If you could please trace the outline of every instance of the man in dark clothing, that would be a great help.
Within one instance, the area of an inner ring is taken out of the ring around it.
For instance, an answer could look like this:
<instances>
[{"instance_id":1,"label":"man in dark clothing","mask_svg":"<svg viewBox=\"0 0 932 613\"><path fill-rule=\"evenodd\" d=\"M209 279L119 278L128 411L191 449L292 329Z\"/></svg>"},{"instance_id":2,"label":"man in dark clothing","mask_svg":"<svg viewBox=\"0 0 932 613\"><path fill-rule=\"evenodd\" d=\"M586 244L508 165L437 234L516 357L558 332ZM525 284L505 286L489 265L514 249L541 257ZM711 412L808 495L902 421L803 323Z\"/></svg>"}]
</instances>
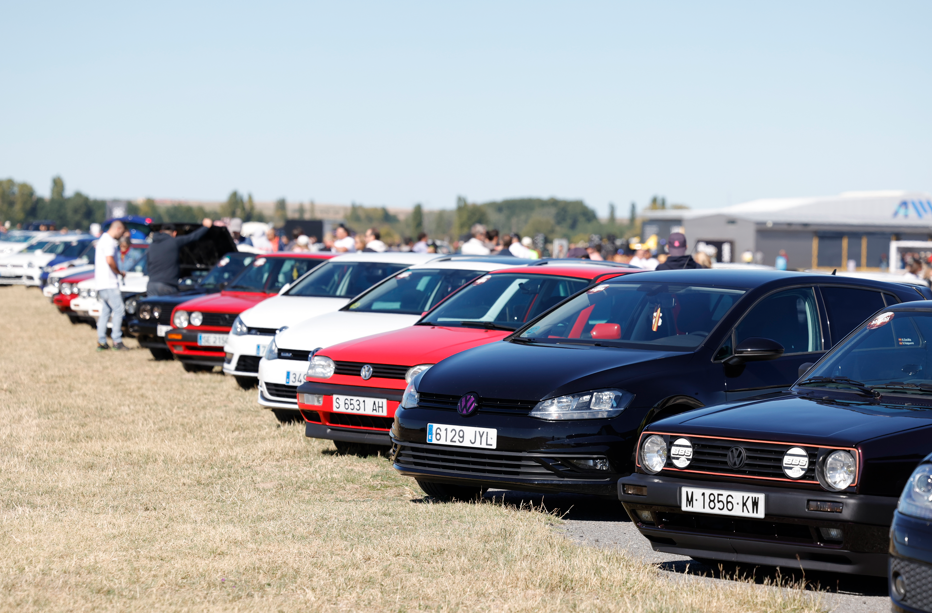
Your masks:
<instances>
[{"instance_id":1,"label":"man in dark clothing","mask_svg":"<svg viewBox=\"0 0 932 613\"><path fill-rule=\"evenodd\" d=\"M680 233L673 233L669 236L667 244L668 255L667 260L657 266L656 270L699 269L703 267L695 261L691 256L686 254L687 249L686 238L684 234Z\"/></svg>"},{"instance_id":2,"label":"man in dark clothing","mask_svg":"<svg viewBox=\"0 0 932 613\"><path fill-rule=\"evenodd\" d=\"M163 225L160 232L153 236L151 245L148 249L148 275L147 296L169 295L178 293L178 279L180 274L179 259L180 248L203 237L212 225L212 221L206 217L203 221L203 227L182 237L178 237L175 225L168 223Z\"/></svg>"}]
</instances>

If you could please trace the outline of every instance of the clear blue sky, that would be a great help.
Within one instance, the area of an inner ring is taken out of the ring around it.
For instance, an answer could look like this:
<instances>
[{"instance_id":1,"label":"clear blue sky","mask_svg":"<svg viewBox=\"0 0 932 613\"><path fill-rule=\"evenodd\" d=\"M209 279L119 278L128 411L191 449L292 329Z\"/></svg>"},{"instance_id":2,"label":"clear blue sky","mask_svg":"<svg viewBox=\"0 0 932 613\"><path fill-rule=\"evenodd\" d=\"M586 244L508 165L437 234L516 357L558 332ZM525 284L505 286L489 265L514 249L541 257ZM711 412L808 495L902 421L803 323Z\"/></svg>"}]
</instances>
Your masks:
<instances>
[{"instance_id":1,"label":"clear blue sky","mask_svg":"<svg viewBox=\"0 0 932 613\"><path fill-rule=\"evenodd\" d=\"M287 199L451 208L460 193L473 201L525 196L580 198L604 215L611 200L624 214L632 200L643 206L654 193L694 207L712 207L763 197L833 194L844 190L905 189L932 191L932 2L401 2L164 2L145 3L7 2L3 8L4 33L0 40L0 176L29 181L44 195L54 174L62 174L68 193L77 189L98 197L222 199L233 189L252 192L258 200Z\"/></svg>"}]
</instances>

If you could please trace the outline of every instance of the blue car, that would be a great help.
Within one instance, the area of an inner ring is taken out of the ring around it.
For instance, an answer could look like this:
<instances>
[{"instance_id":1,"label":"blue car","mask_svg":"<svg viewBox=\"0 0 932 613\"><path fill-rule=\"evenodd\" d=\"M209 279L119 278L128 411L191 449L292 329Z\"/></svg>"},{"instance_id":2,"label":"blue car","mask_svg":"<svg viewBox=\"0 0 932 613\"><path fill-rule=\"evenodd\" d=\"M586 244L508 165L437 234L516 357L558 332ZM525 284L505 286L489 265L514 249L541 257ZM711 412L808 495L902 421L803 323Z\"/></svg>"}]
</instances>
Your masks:
<instances>
[{"instance_id":1,"label":"blue car","mask_svg":"<svg viewBox=\"0 0 932 613\"><path fill-rule=\"evenodd\" d=\"M932 453L920 463L911 475L900 497L890 532L889 587L894 611L914 613L932 613Z\"/></svg>"},{"instance_id":2,"label":"blue car","mask_svg":"<svg viewBox=\"0 0 932 613\"><path fill-rule=\"evenodd\" d=\"M94 259L94 237L87 235L75 236L74 241L60 243L56 246L54 258L43 267L39 279L39 284L44 287L51 272L61 270L77 263L92 263Z\"/></svg>"}]
</instances>

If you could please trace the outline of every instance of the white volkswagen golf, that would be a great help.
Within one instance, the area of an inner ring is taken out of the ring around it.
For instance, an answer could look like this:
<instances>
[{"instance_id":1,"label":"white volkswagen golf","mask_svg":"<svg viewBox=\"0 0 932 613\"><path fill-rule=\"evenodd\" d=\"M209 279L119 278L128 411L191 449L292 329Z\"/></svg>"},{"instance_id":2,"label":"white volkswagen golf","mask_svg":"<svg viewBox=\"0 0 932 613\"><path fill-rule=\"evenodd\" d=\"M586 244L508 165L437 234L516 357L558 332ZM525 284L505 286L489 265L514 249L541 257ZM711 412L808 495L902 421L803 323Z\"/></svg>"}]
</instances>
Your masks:
<instances>
[{"instance_id":1,"label":"white volkswagen golf","mask_svg":"<svg viewBox=\"0 0 932 613\"><path fill-rule=\"evenodd\" d=\"M300 420L295 388L304 382L310 358L315 350L336 344L413 325L421 316L454 291L486 272L528 263L516 258L470 258L462 256L442 256L432 261L410 267L363 293L337 311L309 319L279 332L269 346L259 365L259 404L273 410L280 422Z\"/></svg>"},{"instance_id":2,"label":"white volkswagen golf","mask_svg":"<svg viewBox=\"0 0 932 613\"><path fill-rule=\"evenodd\" d=\"M413 265L436 259L438 255L394 252L375 253L363 252L337 256L318 266L273 297L241 313L234 323L225 346L223 373L234 376L242 387L254 386L259 369L259 362L277 331L322 314L335 311L346 305L351 299L386 278Z\"/></svg>"}]
</instances>

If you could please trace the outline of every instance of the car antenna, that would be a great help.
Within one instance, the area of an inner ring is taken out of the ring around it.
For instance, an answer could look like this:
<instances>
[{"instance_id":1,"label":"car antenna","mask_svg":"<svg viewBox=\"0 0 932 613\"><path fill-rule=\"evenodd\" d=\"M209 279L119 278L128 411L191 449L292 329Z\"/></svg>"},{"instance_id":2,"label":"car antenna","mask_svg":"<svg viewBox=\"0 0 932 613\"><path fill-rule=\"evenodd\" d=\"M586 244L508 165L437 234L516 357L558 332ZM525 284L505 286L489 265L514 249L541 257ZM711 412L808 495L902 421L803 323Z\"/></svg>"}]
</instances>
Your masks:
<instances>
[{"instance_id":1,"label":"car antenna","mask_svg":"<svg viewBox=\"0 0 932 613\"><path fill-rule=\"evenodd\" d=\"M834 271L831 274L831 276L835 276L837 271L837 268L832 270Z\"/></svg>"}]
</instances>

